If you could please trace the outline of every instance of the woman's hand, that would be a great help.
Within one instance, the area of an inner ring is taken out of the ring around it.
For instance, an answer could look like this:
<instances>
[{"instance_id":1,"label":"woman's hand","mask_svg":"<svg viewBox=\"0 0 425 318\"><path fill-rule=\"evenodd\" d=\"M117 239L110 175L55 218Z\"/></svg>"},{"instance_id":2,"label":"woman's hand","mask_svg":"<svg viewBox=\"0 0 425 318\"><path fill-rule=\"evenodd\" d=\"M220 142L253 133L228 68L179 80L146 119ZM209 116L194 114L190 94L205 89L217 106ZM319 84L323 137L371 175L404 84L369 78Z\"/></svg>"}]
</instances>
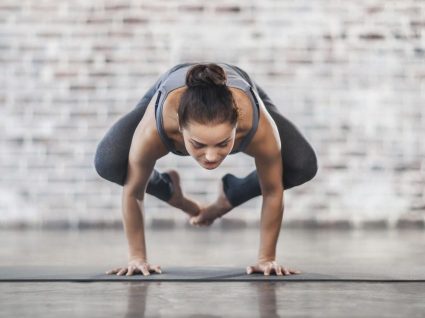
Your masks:
<instances>
[{"instance_id":1,"label":"woman's hand","mask_svg":"<svg viewBox=\"0 0 425 318\"><path fill-rule=\"evenodd\" d=\"M248 275L254 272L257 272L264 273L265 276L269 276L271 272L275 272L278 276L284 275L299 274L302 272L300 271L291 269L278 265L276 261L272 260L273 261L261 261L257 262L257 264L253 266L249 266L246 268L246 272Z\"/></svg>"},{"instance_id":2,"label":"woman's hand","mask_svg":"<svg viewBox=\"0 0 425 318\"><path fill-rule=\"evenodd\" d=\"M136 258L138 259L133 259L129 261L128 265L125 267L121 267L110 270L105 273L108 274L113 274L122 275L126 273L127 273L126 276L130 276L141 272L144 276L149 276L151 271L161 274L162 273L161 269L159 265L151 265L142 259Z\"/></svg>"}]
</instances>

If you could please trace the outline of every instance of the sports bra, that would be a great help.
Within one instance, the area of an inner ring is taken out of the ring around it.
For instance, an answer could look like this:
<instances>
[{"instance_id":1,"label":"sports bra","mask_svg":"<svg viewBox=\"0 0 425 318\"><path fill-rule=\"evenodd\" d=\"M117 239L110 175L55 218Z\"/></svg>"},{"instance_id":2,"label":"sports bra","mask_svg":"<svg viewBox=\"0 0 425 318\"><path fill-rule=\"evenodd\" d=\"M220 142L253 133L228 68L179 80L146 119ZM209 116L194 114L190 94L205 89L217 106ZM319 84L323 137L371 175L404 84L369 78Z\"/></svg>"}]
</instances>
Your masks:
<instances>
[{"instance_id":1,"label":"sports bra","mask_svg":"<svg viewBox=\"0 0 425 318\"><path fill-rule=\"evenodd\" d=\"M156 124L159 135L169 151L180 156L187 156L189 155L175 149L173 142L166 134L163 125L163 105L166 98L171 91L178 88L186 85L185 82L187 71L193 65L199 63L185 63L172 68L159 85L157 98L155 104L155 112ZM246 73L244 74L238 71L236 67L226 63L215 63L224 69L227 76L226 85L230 87L235 87L241 89L247 93L251 100L251 104L253 108L253 120L251 129L240 143L238 149L233 149L229 154L233 154L244 150L253 137L257 129L259 120L259 106L258 101L249 82L250 80L244 78Z\"/></svg>"}]
</instances>

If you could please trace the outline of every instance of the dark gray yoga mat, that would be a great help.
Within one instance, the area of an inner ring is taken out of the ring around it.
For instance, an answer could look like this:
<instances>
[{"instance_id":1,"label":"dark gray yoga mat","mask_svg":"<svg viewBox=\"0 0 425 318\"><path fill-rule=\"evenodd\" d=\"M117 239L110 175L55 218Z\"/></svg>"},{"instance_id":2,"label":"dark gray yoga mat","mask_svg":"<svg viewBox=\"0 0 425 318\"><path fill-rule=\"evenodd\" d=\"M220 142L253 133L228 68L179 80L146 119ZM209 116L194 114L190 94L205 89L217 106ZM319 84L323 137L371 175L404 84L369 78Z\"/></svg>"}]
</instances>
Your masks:
<instances>
[{"instance_id":1,"label":"dark gray yoga mat","mask_svg":"<svg viewBox=\"0 0 425 318\"><path fill-rule=\"evenodd\" d=\"M278 276L274 274L266 276L261 273L255 273L248 275L245 272L245 268L239 267L206 266L198 267L161 267L162 274L152 273L148 276L144 276L140 274L129 276L106 275L105 272L110 269L97 266L0 266L0 282L51 282L58 281L81 282L122 281L172 281L213 282L236 281L269 281L312 282L312 281L359 282L425 282L425 279L420 279L410 276L400 277L394 276L346 272L346 273L331 274L308 272L304 272L300 274L284 276Z\"/></svg>"}]
</instances>

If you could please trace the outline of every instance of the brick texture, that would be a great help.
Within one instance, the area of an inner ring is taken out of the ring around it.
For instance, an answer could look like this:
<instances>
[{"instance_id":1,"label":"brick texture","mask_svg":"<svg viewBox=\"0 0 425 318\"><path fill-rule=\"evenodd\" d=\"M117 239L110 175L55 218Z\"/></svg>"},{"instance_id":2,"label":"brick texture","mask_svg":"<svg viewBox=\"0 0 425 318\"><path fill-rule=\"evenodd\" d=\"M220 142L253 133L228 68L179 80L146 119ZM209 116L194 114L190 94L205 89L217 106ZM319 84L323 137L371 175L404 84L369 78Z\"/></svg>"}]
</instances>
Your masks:
<instances>
[{"instance_id":1,"label":"brick texture","mask_svg":"<svg viewBox=\"0 0 425 318\"><path fill-rule=\"evenodd\" d=\"M308 1L146 1L22 1L2 0L0 4L0 144L0 224L60 225L77 227L83 224L119 224L121 217L121 188L99 177L92 166L96 144L113 122L134 107L157 76L174 64L196 60L223 61L241 66L267 91L284 116L293 121L315 148L319 159L319 172L312 181L285 192L285 222L296 224L332 224L400 226L423 225L425 212L425 97L424 1L338 1L334 0ZM242 177L255 168L253 159L243 154L230 155L221 167L213 171L205 171L190 157L182 158L169 154L156 163L159 171L174 167L180 172L185 193L201 201L215 200L221 176L228 172ZM183 222L185 214L148 195L145 204L147 220L166 219ZM235 209L226 217L256 223L260 218L261 196Z\"/></svg>"}]
</instances>

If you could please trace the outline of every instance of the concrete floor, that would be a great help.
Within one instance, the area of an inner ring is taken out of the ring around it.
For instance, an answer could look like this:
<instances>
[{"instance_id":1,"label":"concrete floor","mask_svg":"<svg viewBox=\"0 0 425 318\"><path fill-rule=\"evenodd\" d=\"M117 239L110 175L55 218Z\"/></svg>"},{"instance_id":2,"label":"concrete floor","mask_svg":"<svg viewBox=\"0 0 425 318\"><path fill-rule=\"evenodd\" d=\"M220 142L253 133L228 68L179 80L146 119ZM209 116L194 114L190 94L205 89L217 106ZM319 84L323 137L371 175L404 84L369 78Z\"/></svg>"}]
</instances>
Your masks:
<instances>
[{"instance_id":1,"label":"concrete floor","mask_svg":"<svg viewBox=\"0 0 425 318\"><path fill-rule=\"evenodd\" d=\"M133 317L317 317L425 317L425 283L395 283L279 282L221 282L217 283L157 282L39 283L0 283L0 317L16 316L23 317L52 316ZM407 277L425 278L425 230L339 230L292 229L283 227L279 240L277 257L280 264L308 272L334 274L350 272ZM115 230L91 230L77 231L55 230L38 230L13 231L1 230L0 265L96 265L106 269L127 264L127 247L124 232ZM215 265L244 267L255 262L258 246L259 231L255 229L225 229L215 225L209 228L148 228L146 232L148 256L151 263L160 265L164 269L168 266L190 266Z\"/></svg>"}]
</instances>

